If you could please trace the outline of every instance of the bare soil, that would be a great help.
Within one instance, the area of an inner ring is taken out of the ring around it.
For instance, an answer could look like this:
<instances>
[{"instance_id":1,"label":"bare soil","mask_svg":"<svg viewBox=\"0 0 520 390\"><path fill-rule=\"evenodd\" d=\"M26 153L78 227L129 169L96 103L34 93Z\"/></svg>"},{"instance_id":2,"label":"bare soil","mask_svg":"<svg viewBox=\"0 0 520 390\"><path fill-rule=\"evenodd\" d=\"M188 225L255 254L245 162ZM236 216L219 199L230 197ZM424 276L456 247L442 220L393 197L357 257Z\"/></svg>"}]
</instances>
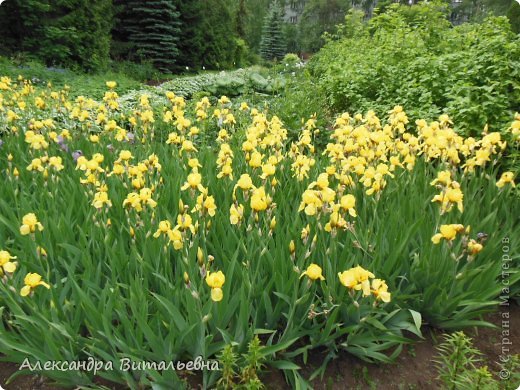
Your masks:
<instances>
[{"instance_id":1,"label":"bare soil","mask_svg":"<svg viewBox=\"0 0 520 390\"><path fill-rule=\"evenodd\" d=\"M316 390L370 389L407 390L417 389L426 390L441 388L437 376L434 360L437 354L436 346L442 341L442 331L427 328L423 329L424 339L405 348L394 364L369 364L345 353L330 363L323 377L315 379L312 384ZM509 341L511 342L509 354L520 354L520 307L515 303L510 303L510 307L501 307L499 311L489 314L486 319L497 326L497 329L483 328L466 329L466 333L473 338L474 344L483 354L484 362L496 376L500 370L499 357L502 353L502 312L509 311ZM19 365L10 363L0 362L0 389L13 390L57 390L62 388L54 386L48 379L38 375L19 376L6 384L8 378L18 370ZM278 371L265 373L262 379L268 390L288 389L282 373ZM319 366L326 353L318 351L310 358L309 364L304 367L302 371L303 376L307 377ZM109 383L99 380L99 384L115 390L125 389L124 386Z\"/></svg>"},{"instance_id":2,"label":"bare soil","mask_svg":"<svg viewBox=\"0 0 520 390\"><path fill-rule=\"evenodd\" d=\"M369 364L346 353L342 354L329 364L323 378L317 378L312 383L315 390L330 390L359 389L408 390L417 389L426 390L441 389L441 385L437 378L438 373L434 361L437 355L437 345L443 341L442 332L436 329L428 328L423 328L424 340L419 340L414 344L406 346L403 351L393 364ZM483 353L483 365L487 365L490 371L499 379L498 374L501 369L499 357L502 353L502 326L502 312L508 312L510 317L509 322L509 355L520 354L520 307L512 301L508 307L502 307L497 311L488 315L485 319L493 324L498 328L476 328L466 329L465 333L472 337L474 346ZM288 389L281 372L271 372L263 379L268 389ZM314 354L311 362L302 370L309 376L315 368L319 367L327 352L320 354Z\"/></svg>"}]
</instances>

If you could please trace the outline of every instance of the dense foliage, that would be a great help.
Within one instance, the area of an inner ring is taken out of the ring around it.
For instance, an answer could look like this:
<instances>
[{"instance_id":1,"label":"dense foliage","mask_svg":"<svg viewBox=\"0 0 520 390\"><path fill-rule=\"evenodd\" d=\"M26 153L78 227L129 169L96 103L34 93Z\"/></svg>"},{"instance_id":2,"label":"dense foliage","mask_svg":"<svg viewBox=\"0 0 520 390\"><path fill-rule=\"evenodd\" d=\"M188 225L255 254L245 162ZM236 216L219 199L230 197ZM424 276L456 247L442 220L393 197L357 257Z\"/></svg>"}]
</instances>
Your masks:
<instances>
[{"instance_id":1,"label":"dense foliage","mask_svg":"<svg viewBox=\"0 0 520 390\"><path fill-rule=\"evenodd\" d=\"M311 68L329 104L338 112L345 110L356 112L365 112L371 108L384 113L397 104L403 105L413 120L423 117L432 118L444 113L450 114L458 129L468 135L480 134L487 124L492 130L505 130L513 113L520 110L520 38L512 32L508 21L504 18L490 17L480 24L465 24L452 28L445 16L445 8L441 3L433 3L411 7L395 5L386 12L364 23L359 14L352 13L336 38L328 43L311 62Z\"/></svg>"},{"instance_id":2,"label":"dense foliage","mask_svg":"<svg viewBox=\"0 0 520 390\"><path fill-rule=\"evenodd\" d=\"M299 50L313 53L318 51L324 45L323 34L334 31L336 25L344 21L344 17L353 4L351 0L332 0L327 1L315 0L309 0L306 3L301 19L298 24L298 38Z\"/></svg>"},{"instance_id":3,"label":"dense foliage","mask_svg":"<svg viewBox=\"0 0 520 390\"><path fill-rule=\"evenodd\" d=\"M178 43L180 36L180 15L173 0L143 1L132 0L123 2L116 1L116 5L121 4L121 10L118 16L118 24L114 31L119 34L119 39L124 42L127 51L126 56L140 60L147 60L154 64L159 70L168 71L174 69L179 55Z\"/></svg>"},{"instance_id":4,"label":"dense foliage","mask_svg":"<svg viewBox=\"0 0 520 390\"><path fill-rule=\"evenodd\" d=\"M112 15L112 0L65 0L58 3L47 0L9 0L0 5L0 34L2 41L0 48L3 54L12 53L26 52L49 65L59 65L91 71L107 68L110 45L110 35Z\"/></svg>"},{"instance_id":5,"label":"dense foliage","mask_svg":"<svg viewBox=\"0 0 520 390\"><path fill-rule=\"evenodd\" d=\"M348 10L354 8L362 11L367 18L393 10L394 0L380 1L376 3L372 0L158 0L151 1L135 0L128 1L118 0L65 0L57 3L47 0L6 0L0 7L0 34L3 40L0 55L21 57L42 62L47 65L78 69L90 72L106 70L110 60L152 63L158 69L166 72L197 71L204 69L227 69L259 62L260 56L267 60L280 59L287 51L303 54L317 52L325 42L325 34L334 33L336 23L342 22ZM458 23L466 21L481 21L487 14L507 15L514 30L518 33L520 6L513 0L466 0L454 7L446 0L439 0L445 5L451 21ZM410 1L401 0L408 7Z\"/></svg>"}]
</instances>

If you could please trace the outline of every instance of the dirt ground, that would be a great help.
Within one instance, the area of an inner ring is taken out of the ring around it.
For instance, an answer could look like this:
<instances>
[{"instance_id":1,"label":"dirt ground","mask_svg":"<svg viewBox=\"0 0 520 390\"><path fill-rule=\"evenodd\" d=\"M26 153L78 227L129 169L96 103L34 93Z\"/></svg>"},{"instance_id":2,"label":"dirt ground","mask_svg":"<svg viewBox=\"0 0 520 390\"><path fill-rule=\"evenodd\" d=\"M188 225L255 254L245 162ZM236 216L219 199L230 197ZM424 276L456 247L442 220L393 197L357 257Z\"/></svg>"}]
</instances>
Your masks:
<instances>
[{"instance_id":1,"label":"dirt ground","mask_svg":"<svg viewBox=\"0 0 520 390\"><path fill-rule=\"evenodd\" d=\"M425 339L405 348L394 364L368 364L347 354L343 354L330 363L323 378L314 380L313 385L316 390L364 389L405 390L419 389L423 390L440 389L439 383L436 379L437 374L433 360L436 354L436 345L443 340L441 332L426 328L423 332ZM500 371L499 358L502 346L501 327L501 311L488 315L487 320L495 324L499 329L482 328L465 330L473 338L474 344L483 354L484 362L495 375ZM44 378L37 375L16 377L8 386L5 381L18 369L18 365L0 362L0 388L8 390L59 390ZM520 307L512 302L508 308L501 308L510 312L510 354L520 354ZM290 387L285 383L282 373L276 372L266 372L262 379L267 389L286 389ZM325 355L318 351L312 356L310 364L303 371L303 376L309 375ZM103 385L114 390L125 389L124 386L103 383Z\"/></svg>"},{"instance_id":2,"label":"dirt ground","mask_svg":"<svg viewBox=\"0 0 520 390\"><path fill-rule=\"evenodd\" d=\"M322 379L317 379L312 382L315 390L373 389L395 390L406 390L419 389L423 390L442 389L437 378L437 370L433 361L437 354L436 346L443 341L442 332L427 328L423 332L424 340L405 347L394 364L369 364L345 353L330 363ZM472 337L474 346L482 352L483 364L488 366L489 370L499 379L498 374L501 370L499 358L502 352L501 321L501 311L487 315L486 320L496 325L499 329L483 328L466 329L465 333ZM508 308L502 308L502 312L508 310L510 317L509 330L510 334L509 339L511 341L510 354L520 354L520 306L512 302ZM287 388L282 375L278 373L271 373L268 377L272 383L264 379L268 389L283 389ZM312 362L310 367L306 367L303 371L310 374L312 370ZM319 367L320 356L314 356L314 360Z\"/></svg>"}]
</instances>

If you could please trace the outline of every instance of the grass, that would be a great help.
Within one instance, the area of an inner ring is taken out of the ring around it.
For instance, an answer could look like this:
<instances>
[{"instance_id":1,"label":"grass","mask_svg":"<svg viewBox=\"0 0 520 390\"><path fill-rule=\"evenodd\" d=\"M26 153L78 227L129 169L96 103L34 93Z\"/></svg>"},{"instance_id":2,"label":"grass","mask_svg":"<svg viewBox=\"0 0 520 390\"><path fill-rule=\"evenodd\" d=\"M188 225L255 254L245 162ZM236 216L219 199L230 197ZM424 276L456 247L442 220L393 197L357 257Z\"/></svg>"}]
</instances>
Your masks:
<instances>
[{"instance_id":1,"label":"grass","mask_svg":"<svg viewBox=\"0 0 520 390\"><path fill-rule=\"evenodd\" d=\"M62 89L67 85L70 87L71 97L86 96L96 99L102 98L106 89L105 82L111 80L118 80L118 86L117 91L122 94L128 91L141 88L144 82L150 80L172 77L172 75L161 75L151 68L145 65L140 65L128 63L122 63L114 64L111 69L106 72L95 74L87 74L66 69L50 67L46 67L40 63L33 61L16 63L12 60L5 57L0 57L0 74L15 79L20 75L25 79L32 80L35 85L43 86L50 82L57 89Z\"/></svg>"}]
</instances>

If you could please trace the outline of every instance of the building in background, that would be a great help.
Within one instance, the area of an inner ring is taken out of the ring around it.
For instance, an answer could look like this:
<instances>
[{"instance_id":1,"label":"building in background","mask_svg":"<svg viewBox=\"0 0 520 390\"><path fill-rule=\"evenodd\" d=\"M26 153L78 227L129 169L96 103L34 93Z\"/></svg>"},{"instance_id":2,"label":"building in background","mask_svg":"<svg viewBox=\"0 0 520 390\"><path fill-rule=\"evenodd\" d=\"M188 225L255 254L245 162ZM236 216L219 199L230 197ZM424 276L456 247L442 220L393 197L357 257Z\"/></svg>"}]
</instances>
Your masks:
<instances>
[{"instance_id":1,"label":"building in background","mask_svg":"<svg viewBox=\"0 0 520 390\"><path fill-rule=\"evenodd\" d=\"M298 24L304 11L307 0L288 0L285 2L284 13L284 22L291 24Z\"/></svg>"},{"instance_id":2,"label":"building in background","mask_svg":"<svg viewBox=\"0 0 520 390\"><path fill-rule=\"evenodd\" d=\"M284 21L289 24L295 25L299 23L301 20L308 0L286 0L284 8ZM450 17L451 22L456 25L466 22L469 20L468 12L461 12L457 10L463 4L464 0L450 0L452 10ZM376 0L352 0L352 8L359 9L366 13L365 14L367 19L371 18L380 1ZM412 5L417 4L420 0L407 0L408 5ZM399 2L398 0L394 2Z\"/></svg>"}]
</instances>

